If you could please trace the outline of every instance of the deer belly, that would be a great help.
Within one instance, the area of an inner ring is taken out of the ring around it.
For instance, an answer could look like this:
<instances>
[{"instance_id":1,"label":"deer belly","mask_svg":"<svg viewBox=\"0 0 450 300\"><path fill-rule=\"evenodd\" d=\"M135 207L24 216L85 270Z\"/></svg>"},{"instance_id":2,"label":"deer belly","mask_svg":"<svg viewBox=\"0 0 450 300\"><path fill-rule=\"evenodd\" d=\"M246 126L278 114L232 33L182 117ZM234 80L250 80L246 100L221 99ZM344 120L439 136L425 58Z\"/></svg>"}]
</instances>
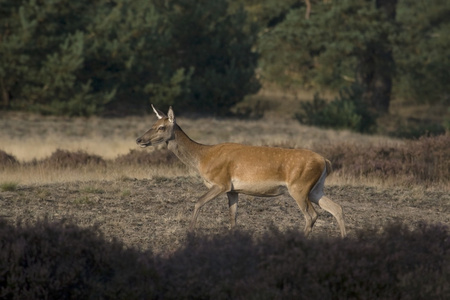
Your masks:
<instances>
[{"instance_id":1,"label":"deer belly","mask_svg":"<svg viewBox=\"0 0 450 300\"><path fill-rule=\"evenodd\" d=\"M249 182L234 180L232 183L232 191L249 195L258 196L269 197L278 196L284 194L287 190L286 186L284 182L267 181L257 182Z\"/></svg>"}]
</instances>

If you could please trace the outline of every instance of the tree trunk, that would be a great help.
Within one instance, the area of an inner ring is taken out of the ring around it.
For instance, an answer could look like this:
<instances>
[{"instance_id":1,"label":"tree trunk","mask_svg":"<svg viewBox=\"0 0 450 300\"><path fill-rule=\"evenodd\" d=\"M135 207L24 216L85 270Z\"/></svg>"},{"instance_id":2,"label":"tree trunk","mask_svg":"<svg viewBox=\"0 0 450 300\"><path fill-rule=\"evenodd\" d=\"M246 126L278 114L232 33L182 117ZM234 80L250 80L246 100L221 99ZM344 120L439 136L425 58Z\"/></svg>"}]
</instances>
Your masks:
<instances>
[{"instance_id":1,"label":"tree trunk","mask_svg":"<svg viewBox=\"0 0 450 300\"><path fill-rule=\"evenodd\" d=\"M373 45L369 47L370 51L361 63L360 69L358 71L358 77L365 90L364 99L373 111L377 114L383 114L388 113L391 98L392 84L393 68L395 64L392 53L392 48L388 43L387 46L377 45ZM386 16L386 20L391 23L395 22L397 0L376 0L376 8L383 12Z\"/></svg>"},{"instance_id":2,"label":"tree trunk","mask_svg":"<svg viewBox=\"0 0 450 300\"><path fill-rule=\"evenodd\" d=\"M8 91L6 89L3 78L1 79L0 80L0 86L2 98L2 105L5 109L9 107L10 103L10 99Z\"/></svg>"},{"instance_id":3,"label":"tree trunk","mask_svg":"<svg viewBox=\"0 0 450 300\"><path fill-rule=\"evenodd\" d=\"M311 4L310 0L305 0L306 8L305 19L309 19L310 18L311 8Z\"/></svg>"}]
</instances>

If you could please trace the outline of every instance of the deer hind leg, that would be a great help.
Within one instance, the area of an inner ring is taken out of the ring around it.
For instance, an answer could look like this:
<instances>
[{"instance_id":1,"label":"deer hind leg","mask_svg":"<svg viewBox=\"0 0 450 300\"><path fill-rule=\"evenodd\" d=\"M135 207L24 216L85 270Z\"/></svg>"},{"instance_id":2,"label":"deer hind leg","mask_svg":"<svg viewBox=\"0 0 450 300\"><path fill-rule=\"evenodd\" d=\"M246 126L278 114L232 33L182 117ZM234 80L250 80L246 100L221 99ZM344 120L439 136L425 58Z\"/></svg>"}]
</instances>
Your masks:
<instances>
[{"instance_id":1,"label":"deer hind leg","mask_svg":"<svg viewBox=\"0 0 450 300\"><path fill-rule=\"evenodd\" d=\"M200 208L205 204L225 192L225 190L219 186L215 185L210 188L206 194L199 198L195 205L194 210L192 217L190 226L190 230L193 230L195 227L199 213Z\"/></svg>"},{"instance_id":2,"label":"deer hind leg","mask_svg":"<svg viewBox=\"0 0 450 300\"><path fill-rule=\"evenodd\" d=\"M305 219L305 227L304 232L305 236L308 236L312 230L313 226L316 221L318 217L318 215L309 199L308 198L307 193L304 192L304 190L298 189L294 187L289 187L289 192L291 196L295 199L300 209L304 215Z\"/></svg>"},{"instance_id":3,"label":"deer hind leg","mask_svg":"<svg viewBox=\"0 0 450 300\"><path fill-rule=\"evenodd\" d=\"M341 236L344 237L346 236L346 232L344 220L343 215L343 211L342 207L338 204L334 202L326 196L322 196L317 202L318 205L323 209L327 211L333 215L337 221L341 232Z\"/></svg>"},{"instance_id":4,"label":"deer hind leg","mask_svg":"<svg viewBox=\"0 0 450 300\"><path fill-rule=\"evenodd\" d=\"M227 192L228 201L229 205L230 219L231 228L233 228L236 226L237 218L238 197L238 193L232 192Z\"/></svg>"}]
</instances>

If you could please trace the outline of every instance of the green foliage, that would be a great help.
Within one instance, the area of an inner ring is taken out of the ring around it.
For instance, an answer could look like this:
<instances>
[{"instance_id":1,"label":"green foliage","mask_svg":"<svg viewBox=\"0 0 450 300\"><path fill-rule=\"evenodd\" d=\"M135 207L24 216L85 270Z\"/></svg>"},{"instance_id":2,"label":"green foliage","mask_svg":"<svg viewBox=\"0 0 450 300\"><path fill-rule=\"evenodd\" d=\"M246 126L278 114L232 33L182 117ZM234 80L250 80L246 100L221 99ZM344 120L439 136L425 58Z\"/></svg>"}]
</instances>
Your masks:
<instances>
[{"instance_id":1,"label":"green foliage","mask_svg":"<svg viewBox=\"0 0 450 300\"><path fill-rule=\"evenodd\" d=\"M77 115L87 115L99 112L104 104L112 99L113 93L107 91L97 92L93 91L90 78L83 76L82 72L84 67L86 54L86 36L82 26L76 27L94 14L89 12L90 5L97 5L100 1L82 1L64 3L58 0L44 2L28 1L16 1L16 6L8 5L10 1L6 1L9 9L6 13L6 18L2 19L0 28L5 43L1 44L0 51L2 59L0 65L0 78L4 105L17 109L37 110L46 113Z\"/></svg>"},{"instance_id":2,"label":"green foliage","mask_svg":"<svg viewBox=\"0 0 450 300\"><path fill-rule=\"evenodd\" d=\"M3 0L0 11L0 108L5 109L32 110L47 114L88 115L106 112L119 114L148 108L149 101L161 106L176 105L184 111L191 110L214 114L227 114L232 106L260 88L254 70L266 81L315 89L341 89L356 84L363 88L363 99L367 107L380 113L388 111L391 94L424 103L445 105L449 103L450 58L447 53L450 46L450 2L445 0L416 1L410 0L376 1L371 0L311 1L312 13L309 19L305 18L306 7L304 1L246 0L191 1L185 0L161 1L48 0L44 1L22 0Z\"/></svg>"},{"instance_id":3,"label":"green foliage","mask_svg":"<svg viewBox=\"0 0 450 300\"><path fill-rule=\"evenodd\" d=\"M320 98L319 94L315 94L314 99L308 102L301 102L302 112L295 115L300 122L304 124L322 127L342 129L348 129L360 132L371 132L375 125L375 118L369 111L362 99L362 89L358 86L354 85L340 91L339 97L330 102Z\"/></svg>"},{"instance_id":4,"label":"green foliage","mask_svg":"<svg viewBox=\"0 0 450 300\"><path fill-rule=\"evenodd\" d=\"M450 279L448 256L450 252L449 230L446 226L419 224L413 231L400 224L388 224L381 233L375 229L357 231L355 237L344 239L307 239L297 231L280 232L274 229L268 231L263 238L255 239L248 233L237 231L210 237L203 235L189 235L185 246L169 255L157 256L131 247L127 249L117 240L108 241L97 228L83 229L68 222L51 222L45 220L32 224L14 226L0 220L0 298L5 299L40 299L44 298L59 299L244 299L332 299L346 299L350 298L367 299L391 298L404 299L447 299L450 292L448 283Z\"/></svg>"},{"instance_id":5,"label":"green foliage","mask_svg":"<svg viewBox=\"0 0 450 300\"><path fill-rule=\"evenodd\" d=\"M262 37L259 44L261 52L263 66L271 66L276 69L265 75L274 80L278 78L284 82L309 86L328 86L340 88L347 83L347 79L356 80L357 70L361 63L369 59L382 59L375 55L375 47L389 46L388 36L390 28L384 21L381 14L370 1L360 0L348 0L334 3L315 3L314 9L315 13L309 20L305 19L305 7L290 10L283 21Z\"/></svg>"},{"instance_id":6,"label":"green foliage","mask_svg":"<svg viewBox=\"0 0 450 300\"><path fill-rule=\"evenodd\" d=\"M364 89L364 100L369 107L379 113L388 111L392 89L398 95L418 102L447 104L449 100L450 63L448 52L450 45L449 31L450 9L450 2L445 0L419 1L409 0L387 1L354 0L332 1L312 1L312 14L310 19L305 19L305 8L304 4L283 6L284 12L277 12L279 17L274 26L267 25L262 29L264 33L258 40L258 47L261 57L260 64L264 79L287 86L293 85L317 90L330 88L338 90L356 83ZM260 18L265 10L254 5L252 0L248 0L251 17ZM263 5L269 7L278 1L266 0Z\"/></svg>"},{"instance_id":7,"label":"green foliage","mask_svg":"<svg viewBox=\"0 0 450 300\"><path fill-rule=\"evenodd\" d=\"M336 100L330 103L320 97L319 94L315 94L313 101L301 103L302 113L296 114L297 119L304 124L316 126L338 128L348 128L353 129L357 127L361 119L362 118L355 113L355 108L353 102Z\"/></svg>"},{"instance_id":8,"label":"green foliage","mask_svg":"<svg viewBox=\"0 0 450 300\"><path fill-rule=\"evenodd\" d=\"M447 51L450 47L450 2L445 0L416 1L410 0L400 1L397 20L401 25L401 29L396 37L397 45L395 52L399 77L398 93L403 96L414 99L418 102L431 104L438 103L446 105L450 105L450 56Z\"/></svg>"},{"instance_id":9,"label":"green foliage","mask_svg":"<svg viewBox=\"0 0 450 300\"><path fill-rule=\"evenodd\" d=\"M246 94L255 93L259 88L259 84L255 77L255 70L257 62L257 55L252 50L256 37L255 26L246 26L246 13L241 9L236 10L233 14L228 14L228 4L226 0L218 1L201 0L203 1L178 0L170 2L166 11L171 28L171 46L167 49L170 54L170 63L183 72L172 78L172 82L177 82L182 75L190 78L187 87L189 92L177 97L162 99L161 104L170 105L176 105L184 110L199 111L216 114L226 114L232 106L242 100Z\"/></svg>"},{"instance_id":10,"label":"green foliage","mask_svg":"<svg viewBox=\"0 0 450 300\"><path fill-rule=\"evenodd\" d=\"M228 14L227 0L213 1L142 1L120 0L116 1L86 0L74 1L62 0L34 1L18 0L5 0L2 6L0 24L0 86L3 108L35 110L46 114L89 115L101 113L105 109L110 112L120 113L147 108L150 102L168 105L175 103L184 109L201 110L205 112L223 114L247 94L256 92L259 86L254 73L257 56L252 50L255 36L252 26L246 26L246 13L242 10L237 10L232 14Z\"/></svg>"}]
</instances>

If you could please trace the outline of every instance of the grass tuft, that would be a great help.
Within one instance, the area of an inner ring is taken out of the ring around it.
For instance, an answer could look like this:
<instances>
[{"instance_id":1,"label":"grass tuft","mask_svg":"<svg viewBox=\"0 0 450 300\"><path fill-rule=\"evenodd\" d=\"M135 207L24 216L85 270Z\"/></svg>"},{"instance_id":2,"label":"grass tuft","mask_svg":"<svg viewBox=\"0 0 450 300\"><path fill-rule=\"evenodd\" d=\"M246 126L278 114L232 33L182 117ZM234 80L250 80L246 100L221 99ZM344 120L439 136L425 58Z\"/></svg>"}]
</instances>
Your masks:
<instances>
[{"instance_id":1,"label":"grass tuft","mask_svg":"<svg viewBox=\"0 0 450 300\"><path fill-rule=\"evenodd\" d=\"M101 194L105 193L105 190L92 186L87 186L81 189L81 191L85 193L96 194Z\"/></svg>"},{"instance_id":2,"label":"grass tuft","mask_svg":"<svg viewBox=\"0 0 450 300\"><path fill-rule=\"evenodd\" d=\"M74 198L73 204L76 205L81 205L79 206L86 205L92 205L93 203L93 201L88 198L90 197L86 196L81 196L79 197L75 199Z\"/></svg>"},{"instance_id":3,"label":"grass tuft","mask_svg":"<svg viewBox=\"0 0 450 300\"><path fill-rule=\"evenodd\" d=\"M0 184L0 190L5 192L8 191L16 191L18 187L18 183L14 182L5 182Z\"/></svg>"}]
</instances>

